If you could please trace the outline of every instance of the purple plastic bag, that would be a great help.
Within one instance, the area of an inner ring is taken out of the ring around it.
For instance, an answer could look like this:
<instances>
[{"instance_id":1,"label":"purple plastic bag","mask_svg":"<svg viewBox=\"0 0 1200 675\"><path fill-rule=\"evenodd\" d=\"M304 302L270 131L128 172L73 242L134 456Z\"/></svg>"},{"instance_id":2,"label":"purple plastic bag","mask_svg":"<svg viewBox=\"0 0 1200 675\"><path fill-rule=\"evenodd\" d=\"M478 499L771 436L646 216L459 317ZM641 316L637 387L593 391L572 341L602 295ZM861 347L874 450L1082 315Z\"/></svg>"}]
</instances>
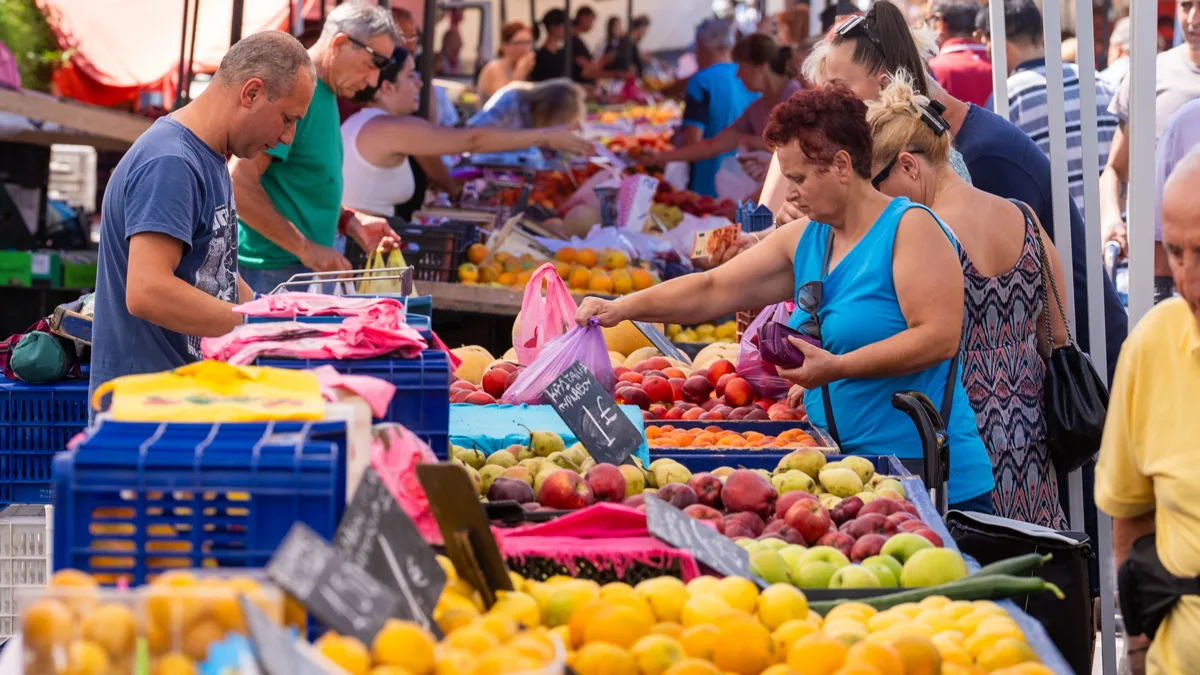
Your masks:
<instances>
[{"instance_id":1,"label":"purple plastic bag","mask_svg":"<svg viewBox=\"0 0 1200 675\"><path fill-rule=\"evenodd\" d=\"M578 360L593 374L604 389L612 393L616 379L602 331L597 319L592 317L586 326L577 326L545 344L535 359L520 374L513 384L502 396L501 404L543 404L542 393L558 377Z\"/></svg>"},{"instance_id":2,"label":"purple plastic bag","mask_svg":"<svg viewBox=\"0 0 1200 675\"><path fill-rule=\"evenodd\" d=\"M736 368L738 375L750 383L758 395L775 399L784 398L792 385L791 382L779 376L775 366L763 360L758 348L753 341L761 327L769 321L787 322L789 314L785 303L779 303L765 308L746 329L741 338Z\"/></svg>"}]
</instances>

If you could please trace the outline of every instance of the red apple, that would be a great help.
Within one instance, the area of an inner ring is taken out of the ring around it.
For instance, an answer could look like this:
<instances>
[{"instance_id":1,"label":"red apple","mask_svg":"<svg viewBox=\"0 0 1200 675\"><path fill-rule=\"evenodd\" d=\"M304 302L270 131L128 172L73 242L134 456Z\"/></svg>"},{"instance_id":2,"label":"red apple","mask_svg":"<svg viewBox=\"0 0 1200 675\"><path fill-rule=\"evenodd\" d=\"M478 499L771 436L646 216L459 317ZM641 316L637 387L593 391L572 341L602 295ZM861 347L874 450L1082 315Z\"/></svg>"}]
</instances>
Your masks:
<instances>
[{"instance_id":1,"label":"red apple","mask_svg":"<svg viewBox=\"0 0 1200 675\"><path fill-rule=\"evenodd\" d=\"M578 473L564 469L551 474L542 484L537 496L537 501L544 506L559 509L578 509L591 505L595 500L591 489L583 478Z\"/></svg>"},{"instance_id":2,"label":"red apple","mask_svg":"<svg viewBox=\"0 0 1200 675\"><path fill-rule=\"evenodd\" d=\"M869 557L879 554L883 545L887 541L887 537L883 535L874 533L869 533L857 539L851 549L850 557L851 561L857 563Z\"/></svg>"},{"instance_id":3,"label":"red apple","mask_svg":"<svg viewBox=\"0 0 1200 675\"><path fill-rule=\"evenodd\" d=\"M915 534L923 537L930 541L934 546L941 547L943 546L943 541L939 535L933 531L927 528L921 528L923 529L918 529L913 532Z\"/></svg>"},{"instance_id":4,"label":"red apple","mask_svg":"<svg viewBox=\"0 0 1200 675\"><path fill-rule=\"evenodd\" d=\"M921 520L910 520L899 523L897 530L905 532L914 532L921 529L927 529L927 526Z\"/></svg>"},{"instance_id":5,"label":"red apple","mask_svg":"<svg viewBox=\"0 0 1200 675\"><path fill-rule=\"evenodd\" d=\"M815 500L799 500L788 511L785 516L786 523L800 533L809 545L813 544L828 532L832 522L825 507Z\"/></svg>"},{"instance_id":6,"label":"red apple","mask_svg":"<svg viewBox=\"0 0 1200 675\"><path fill-rule=\"evenodd\" d=\"M849 558L851 556L852 550L855 540L847 534L839 532L830 532L817 539L816 546L832 546L840 551Z\"/></svg>"},{"instance_id":7,"label":"red apple","mask_svg":"<svg viewBox=\"0 0 1200 675\"><path fill-rule=\"evenodd\" d=\"M797 490L780 495L777 500L775 510L775 514L781 518L785 516L790 508L799 501L804 500L818 501L817 497L810 493Z\"/></svg>"},{"instance_id":8,"label":"red apple","mask_svg":"<svg viewBox=\"0 0 1200 675\"><path fill-rule=\"evenodd\" d=\"M644 504L645 494L637 494L635 495L627 496L622 502L625 506L636 507L643 506Z\"/></svg>"},{"instance_id":9,"label":"red apple","mask_svg":"<svg viewBox=\"0 0 1200 675\"><path fill-rule=\"evenodd\" d=\"M707 371L707 378L712 386L715 388L722 375L736 372L736 366L729 361L724 359L719 359L709 364Z\"/></svg>"},{"instance_id":10,"label":"red apple","mask_svg":"<svg viewBox=\"0 0 1200 675\"><path fill-rule=\"evenodd\" d=\"M888 516L888 519L894 522L898 525L909 520L918 520L920 519L906 511L900 511L902 512L893 513Z\"/></svg>"},{"instance_id":11,"label":"red apple","mask_svg":"<svg viewBox=\"0 0 1200 675\"><path fill-rule=\"evenodd\" d=\"M802 546L806 546L807 542L801 533L789 525L784 524L777 532L776 537L783 540L788 543Z\"/></svg>"},{"instance_id":12,"label":"red apple","mask_svg":"<svg viewBox=\"0 0 1200 675\"><path fill-rule=\"evenodd\" d=\"M711 385L707 379L693 375L685 380L683 387L683 399L689 402L700 404L709 400L713 389Z\"/></svg>"},{"instance_id":13,"label":"red apple","mask_svg":"<svg viewBox=\"0 0 1200 675\"><path fill-rule=\"evenodd\" d=\"M724 533L725 527L725 523L722 515L717 509L700 504L693 504L682 509L684 513L700 521L712 524L718 532Z\"/></svg>"},{"instance_id":14,"label":"red apple","mask_svg":"<svg viewBox=\"0 0 1200 675\"><path fill-rule=\"evenodd\" d=\"M886 518L886 516L879 514L866 514L860 516L849 522L849 528L845 532L856 539L871 533L886 535L894 534L897 530L897 525Z\"/></svg>"},{"instance_id":15,"label":"red apple","mask_svg":"<svg viewBox=\"0 0 1200 675\"><path fill-rule=\"evenodd\" d=\"M724 396L729 405L736 407L747 405L753 402L754 396L754 390L748 381L740 377L736 377L728 381L725 388Z\"/></svg>"},{"instance_id":16,"label":"red apple","mask_svg":"<svg viewBox=\"0 0 1200 675\"><path fill-rule=\"evenodd\" d=\"M726 520L724 524L724 535L735 541L739 539L754 538L757 536L753 532L746 524L736 521L732 521Z\"/></svg>"},{"instance_id":17,"label":"red apple","mask_svg":"<svg viewBox=\"0 0 1200 675\"><path fill-rule=\"evenodd\" d=\"M696 493L699 504L714 508L722 507L721 494L724 486L718 478L707 472L701 472L692 475L687 485Z\"/></svg>"},{"instance_id":18,"label":"red apple","mask_svg":"<svg viewBox=\"0 0 1200 675\"><path fill-rule=\"evenodd\" d=\"M880 497L873 500L861 508L859 512L859 517L869 514L878 514L887 516L900 511L904 511L903 507L899 502L889 499Z\"/></svg>"},{"instance_id":19,"label":"red apple","mask_svg":"<svg viewBox=\"0 0 1200 675\"><path fill-rule=\"evenodd\" d=\"M697 495L688 485L680 483L670 483L658 489L656 496L679 509L683 509L697 503Z\"/></svg>"},{"instance_id":20,"label":"red apple","mask_svg":"<svg viewBox=\"0 0 1200 675\"><path fill-rule=\"evenodd\" d=\"M761 535L765 529L765 522L754 512L745 511L731 514L725 516L727 528L730 522L735 522L743 524L753 532L752 536L756 537Z\"/></svg>"},{"instance_id":21,"label":"red apple","mask_svg":"<svg viewBox=\"0 0 1200 675\"><path fill-rule=\"evenodd\" d=\"M588 470L585 478L588 485L591 489L596 501L621 502L626 496L626 483L624 475L616 466L606 463L600 463Z\"/></svg>"},{"instance_id":22,"label":"red apple","mask_svg":"<svg viewBox=\"0 0 1200 675\"><path fill-rule=\"evenodd\" d=\"M861 509L864 505L862 499L857 496L853 495L844 499L838 504L834 508L830 513L832 519L836 524L840 525L857 517Z\"/></svg>"}]
</instances>

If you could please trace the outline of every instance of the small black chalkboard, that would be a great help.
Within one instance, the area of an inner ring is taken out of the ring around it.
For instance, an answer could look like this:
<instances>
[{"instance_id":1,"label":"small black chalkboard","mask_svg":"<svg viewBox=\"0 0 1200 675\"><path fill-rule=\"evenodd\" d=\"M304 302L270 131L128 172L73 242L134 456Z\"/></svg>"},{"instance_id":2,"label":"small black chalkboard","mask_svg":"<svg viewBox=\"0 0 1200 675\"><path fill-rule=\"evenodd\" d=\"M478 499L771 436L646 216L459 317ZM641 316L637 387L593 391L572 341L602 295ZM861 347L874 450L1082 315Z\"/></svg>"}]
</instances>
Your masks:
<instances>
[{"instance_id":1,"label":"small black chalkboard","mask_svg":"<svg viewBox=\"0 0 1200 675\"><path fill-rule=\"evenodd\" d=\"M663 355L682 362L686 364L692 364L691 358L677 347L667 336L652 323L637 321L632 322L639 330Z\"/></svg>"},{"instance_id":2,"label":"small black chalkboard","mask_svg":"<svg viewBox=\"0 0 1200 675\"><path fill-rule=\"evenodd\" d=\"M433 611L447 580L445 572L437 561L435 552L424 540L409 517L401 508L373 468L367 467L335 533L334 547L375 578L398 592L401 598L395 617L418 622L440 638L440 632L433 618Z\"/></svg>"},{"instance_id":3,"label":"small black chalkboard","mask_svg":"<svg viewBox=\"0 0 1200 675\"><path fill-rule=\"evenodd\" d=\"M621 464L642 444L642 435L630 420L621 411L613 396L605 390L582 362L576 361L544 390L543 395L564 422L598 463Z\"/></svg>"},{"instance_id":4,"label":"small black chalkboard","mask_svg":"<svg viewBox=\"0 0 1200 675\"><path fill-rule=\"evenodd\" d=\"M479 591L486 607L490 608L495 602L497 590L513 590L512 582L474 485L464 469L452 464L420 464L417 468L418 478L429 500L432 511L442 534L447 555L453 563L460 577Z\"/></svg>"},{"instance_id":5,"label":"small black chalkboard","mask_svg":"<svg viewBox=\"0 0 1200 675\"><path fill-rule=\"evenodd\" d=\"M287 630L272 623L251 600L244 596L239 596L239 601L260 670L265 675L325 675L325 669L310 661Z\"/></svg>"},{"instance_id":6,"label":"small black chalkboard","mask_svg":"<svg viewBox=\"0 0 1200 675\"><path fill-rule=\"evenodd\" d=\"M276 550L266 569L269 578L295 598L320 620L340 634L353 636L369 645L388 619L397 615L401 599L395 592L332 547L314 531L297 521Z\"/></svg>"},{"instance_id":7,"label":"small black chalkboard","mask_svg":"<svg viewBox=\"0 0 1200 675\"><path fill-rule=\"evenodd\" d=\"M677 548L690 550L698 562L709 567L724 576L740 576L750 579L760 586L766 587L766 583L750 571L748 553L731 540L657 497L648 495L645 500L648 532L653 536Z\"/></svg>"}]
</instances>

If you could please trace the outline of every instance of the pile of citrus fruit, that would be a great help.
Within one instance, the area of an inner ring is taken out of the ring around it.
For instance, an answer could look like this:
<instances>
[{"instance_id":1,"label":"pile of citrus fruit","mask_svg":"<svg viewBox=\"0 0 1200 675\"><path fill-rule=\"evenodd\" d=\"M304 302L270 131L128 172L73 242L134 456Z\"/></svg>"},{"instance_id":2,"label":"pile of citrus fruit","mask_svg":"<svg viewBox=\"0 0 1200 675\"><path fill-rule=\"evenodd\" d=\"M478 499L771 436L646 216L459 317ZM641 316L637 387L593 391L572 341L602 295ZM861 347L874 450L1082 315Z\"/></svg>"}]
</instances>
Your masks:
<instances>
[{"instance_id":1,"label":"pile of citrus fruit","mask_svg":"<svg viewBox=\"0 0 1200 675\"><path fill-rule=\"evenodd\" d=\"M793 428L782 431L777 435L768 435L755 431L740 432L713 425L702 428L678 429L671 425L647 425L645 432L649 448L703 448L720 447L743 448L791 448L814 447L820 445L812 436L802 429Z\"/></svg>"},{"instance_id":2,"label":"pile of citrus fruit","mask_svg":"<svg viewBox=\"0 0 1200 675\"><path fill-rule=\"evenodd\" d=\"M658 280L646 269L631 264L627 254L618 250L605 249L598 252L589 248L564 247L555 254L554 265L559 276L574 291L621 295L648 288ZM503 251L496 253L488 262L488 252L484 244L473 244L466 251L468 261L460 265L456 273L460 283L525 288L537 268L546 261L540 261L527 252L517 257Z\"/></svg>"}]
</instances>

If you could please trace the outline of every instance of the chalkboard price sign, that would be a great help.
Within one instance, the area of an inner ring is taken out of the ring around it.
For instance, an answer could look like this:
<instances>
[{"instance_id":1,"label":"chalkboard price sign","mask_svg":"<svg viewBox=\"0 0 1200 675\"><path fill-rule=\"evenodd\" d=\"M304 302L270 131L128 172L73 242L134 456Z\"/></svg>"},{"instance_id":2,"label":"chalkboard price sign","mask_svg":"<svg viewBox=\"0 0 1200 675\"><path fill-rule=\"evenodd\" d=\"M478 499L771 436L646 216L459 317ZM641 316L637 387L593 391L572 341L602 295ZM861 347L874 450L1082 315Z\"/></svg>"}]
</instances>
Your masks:
<instances>
[{"instance_id":1,"label":"chalkboard price sign","mask_svg":"<svg viewBox=\"0 0 1200 675\"><path fill-rule=\"evenodd\" d=\"M677 548L689 550L698 561L725 576L740 576L750 579L760 586L765 587L766 583L751 572L747 552L731 540L671 505L649 494L645 500L648 531L653 536Z\"/></svg>"},{"instance_id":2,"label":"chalkboard price sign","mask_svg":"<svg viewBox=\"0 0 1200 675\"><path fill-rule=\"evenodd\" d=\"M266 569L269 578L299 601L320 620L341 634L355 636L368 645L388 619L397 615L401 601L398 595L363 569L334 549L309 527L297 521L293 526L270 560Z\"/></svg>"},{"instance_id":3,"label":"chalkboard price sign","mask_svg":"<svg viewBox=\"0 0 1200 675\"><path fill-rule=\"evenodd\" d=\"M632 322L639 330L663 355L677 360L687 364L692 362L690 357L679 349L667 336L652 323L637 321Z\"/></svg>"},{"instance_id":4,"label":"chalkboard price sign","mask_svg":"<svg viewBox=\"0 0 1200 675\"><path fill-rule=\"evenodd\" d=\"M310 661L300 649L296 641L286 630L273 624L247 596L239 596L239 601L261 672L265 675L325 675L324 669Z\"/></svg>"},{"instance_id":5,"label":"chalkboard price sign","mask_svg":"<svg viewBox=\"0 0 1200 675\"><path fill-rule=\"evenodd\" d=\"M352 562L389 587L399 592L400 600L395 617L415 621L440 637L440 632L433 618L433 611L447 580L433 550L424 540L409 517L401 508L373 468L366 468L335 533L334 546Z\"/></svg>"},{"instance_id":6,"label":"chalkboard price sign","mask_svg":"<svg viewBox=\"0 0 1200 675\"><path fill-rule=\"evenodd\" d=\"M641 444L642 434L620 410L615 400L600 384L582 362L577 361L547 387L543 395L564 422L598 463L622 464Z\"/></svg>"}]
</instances>

